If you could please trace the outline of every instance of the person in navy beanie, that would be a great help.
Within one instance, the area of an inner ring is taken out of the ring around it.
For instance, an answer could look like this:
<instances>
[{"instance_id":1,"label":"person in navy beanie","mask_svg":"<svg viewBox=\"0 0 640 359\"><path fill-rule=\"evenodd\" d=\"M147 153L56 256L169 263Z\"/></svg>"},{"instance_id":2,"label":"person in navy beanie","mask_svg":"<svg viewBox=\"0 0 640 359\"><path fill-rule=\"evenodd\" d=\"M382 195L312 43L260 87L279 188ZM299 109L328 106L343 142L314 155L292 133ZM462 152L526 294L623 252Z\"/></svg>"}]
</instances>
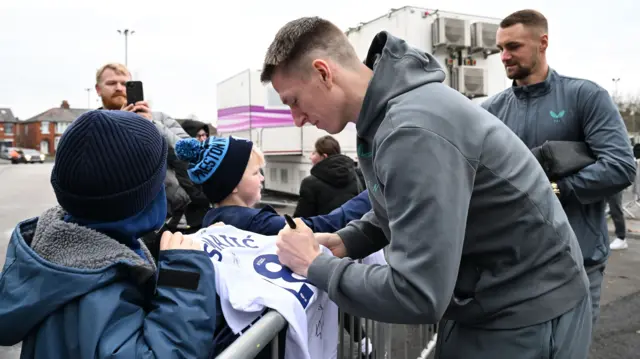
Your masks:
<instances>
[{"instance_id":1,"label":"person in navy beanie","mask_svg":"<svg viewBox=\"0 0 640 359\"><path fill-rule=\"evenodd\" d=\"M67 212L64 221L75 223L105 233L131 248L144 258L137 239L147 233L160 228L164 223L166 216L166 195L164 185L164 178L166 171L167 143L149 121L140 121L140 116L127 112L92 111L78 119L62 136L51 176L51 183L59 204Z\"/></svg>"},{"instance_id":2,"label":"person in navy beanie","mask_svg":"<svg viewBox=\"0 0 640 359\"><path fill-rule=\"evenodd\" d=\"M207 359L213 350L216 312L214 267L199 243L180 233L163 232L157 264L140 238L143 234L162 228L166 214L164 179L166 168L167 142L151 122L132 112L95 110L85 113L72 123L61 137L51 177L51 183L59 205L46 211L39 217L26 220L18 224L11 237L4 267L0 275L0 346L10 346L22 341L21 358L141 358L174 356Z\"/></svg>"}]
</instances>

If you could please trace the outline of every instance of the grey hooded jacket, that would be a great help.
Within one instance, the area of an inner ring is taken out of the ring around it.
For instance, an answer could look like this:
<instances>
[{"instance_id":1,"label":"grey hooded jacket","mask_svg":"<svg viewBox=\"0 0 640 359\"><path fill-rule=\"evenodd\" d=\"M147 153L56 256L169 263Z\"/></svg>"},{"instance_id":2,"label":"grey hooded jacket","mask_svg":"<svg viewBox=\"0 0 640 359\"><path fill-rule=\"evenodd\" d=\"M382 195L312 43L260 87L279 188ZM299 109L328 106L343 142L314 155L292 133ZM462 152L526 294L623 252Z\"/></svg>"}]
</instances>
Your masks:
<instances>
[{"instance_id":1,"label":"grey hooded jacket","mask_svg":"<svg viewBox=\"0 0 640 359\"><path fill-rule=\"evenodd\" d=\"M374 39L365 63L374 71L357 122L357 151L373 209L362 218L337 232L344 242L349 256L358 259L386 246L388 266L358 264L347 258L342 259L323 254L315 259L308 270L308 279L328 294L347 313L380 321L398 323L436 323L443 318L474 326L499 329L518 328L548 321L572 309L588 296L588 282L578 242L541 166L530 151L514 133L498 119L443 83L446 75L435 58L382 31Z\"/></svg>"}]
</instances>

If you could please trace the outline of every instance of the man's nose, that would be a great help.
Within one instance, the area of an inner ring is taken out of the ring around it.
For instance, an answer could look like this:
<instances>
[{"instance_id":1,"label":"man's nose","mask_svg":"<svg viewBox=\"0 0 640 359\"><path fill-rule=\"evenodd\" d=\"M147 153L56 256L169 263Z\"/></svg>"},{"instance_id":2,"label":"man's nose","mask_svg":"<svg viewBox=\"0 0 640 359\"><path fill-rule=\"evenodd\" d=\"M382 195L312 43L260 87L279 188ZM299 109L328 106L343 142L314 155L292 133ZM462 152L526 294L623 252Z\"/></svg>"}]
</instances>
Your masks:
<instances>
[{"instance_id":1,"label":"man's nose","mask_svg":"<svg viewBox=\"0 0 640 359\"><path fill-rule=\"evenodd\" d=\"M297 127L302 127L307 121L307 116L303 114L293 114L294 122Z\"/></svg>"},{"instance_id":2,"label":"man's nose","mask_svg":"<svg viewBox=\"0 0 640 359\"><path fill-rule=\"evenodd\" d=\"M501 54L501 60L502 62L506 62L510 60L512 58L511 54L507 51L503 51Z\"/></svg>"}]
</instances>

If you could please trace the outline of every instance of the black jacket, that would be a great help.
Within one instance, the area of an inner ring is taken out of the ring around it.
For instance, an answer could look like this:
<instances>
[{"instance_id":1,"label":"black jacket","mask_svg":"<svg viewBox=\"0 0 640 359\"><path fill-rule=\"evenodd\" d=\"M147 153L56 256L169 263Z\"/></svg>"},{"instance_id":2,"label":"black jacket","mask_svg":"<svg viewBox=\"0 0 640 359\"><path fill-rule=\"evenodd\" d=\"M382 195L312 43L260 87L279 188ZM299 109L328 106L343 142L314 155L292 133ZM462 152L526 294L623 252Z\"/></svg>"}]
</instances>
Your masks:
<instances>
[{"instance_id":1,"label":"black jacket","mask_svg":"<svg viewBox=\"0 0 640 359\"><path fill-rule=\"evenodd\" d=\"M359 194L359 185L355 168L355 162L350 158L342 154L330 156L318 163L311 169L311 175L303 179L300 188L300 197L294 215L296 217L309 217L319 215L327 214Z\"/></svg>"},{"instance_id":2,"label":"black jacket","mask_svg":"<svg viewBox=\"0 0 640 359\"><path fill-rule=\"evenodd\" d=\"M192 137L196 137L197 133L200 129L205 129L205 130L209 136L217 136L217 129L213 125L199 121L195 120L185 119L187 120L178 120L178 122L188 135Z\"/></svg>"}]
</instances>

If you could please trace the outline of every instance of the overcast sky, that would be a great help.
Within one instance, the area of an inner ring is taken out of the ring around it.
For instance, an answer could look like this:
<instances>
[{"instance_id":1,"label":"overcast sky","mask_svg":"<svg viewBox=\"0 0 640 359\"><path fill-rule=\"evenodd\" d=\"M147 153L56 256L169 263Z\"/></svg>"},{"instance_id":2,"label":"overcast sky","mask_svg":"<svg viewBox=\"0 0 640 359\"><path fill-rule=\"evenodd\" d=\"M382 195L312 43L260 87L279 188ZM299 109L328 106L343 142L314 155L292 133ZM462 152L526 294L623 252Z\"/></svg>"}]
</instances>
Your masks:
<instances>
[{"instance_id":1,"label":"overcast sky","mask_svg":"<svg viewBox=\"0 0 640 359\"><path fill-rule=\"evenodd\" d=\"M201 1L123 0L98 1L62 0L0 0L0 106L12 108L16 116L26 119L68 100L72 107L87 108L87 88L91 88L90 107L98 107L94 88L96 68L109 61L124 62L124 37L117 33L117 29L131 28L136 33L129 38L129 66L137 77L144 82L145 97L151 100L154 108L179 118L194 113L202 120L213 121L216 115L216 83L248 68L259 68L266 48L280 26L296 17L314 15L325 17L345 29L384 14L391 8L410 5L500 18L525 7L527 2L510 0L439 0L411 3L400 0L326 0L322 1L264 0ZM612 78L620 78L619 92L638 94L640 89L640 70L637 64L640 53L640 24L637 20L640 4L639 0L610 0L605 2L590 0L537 0L536 9L544 13L550 21L550 46L548 54L550 65L563 74L591 79L612 91Z\"/></svg>"}]
</instances>

